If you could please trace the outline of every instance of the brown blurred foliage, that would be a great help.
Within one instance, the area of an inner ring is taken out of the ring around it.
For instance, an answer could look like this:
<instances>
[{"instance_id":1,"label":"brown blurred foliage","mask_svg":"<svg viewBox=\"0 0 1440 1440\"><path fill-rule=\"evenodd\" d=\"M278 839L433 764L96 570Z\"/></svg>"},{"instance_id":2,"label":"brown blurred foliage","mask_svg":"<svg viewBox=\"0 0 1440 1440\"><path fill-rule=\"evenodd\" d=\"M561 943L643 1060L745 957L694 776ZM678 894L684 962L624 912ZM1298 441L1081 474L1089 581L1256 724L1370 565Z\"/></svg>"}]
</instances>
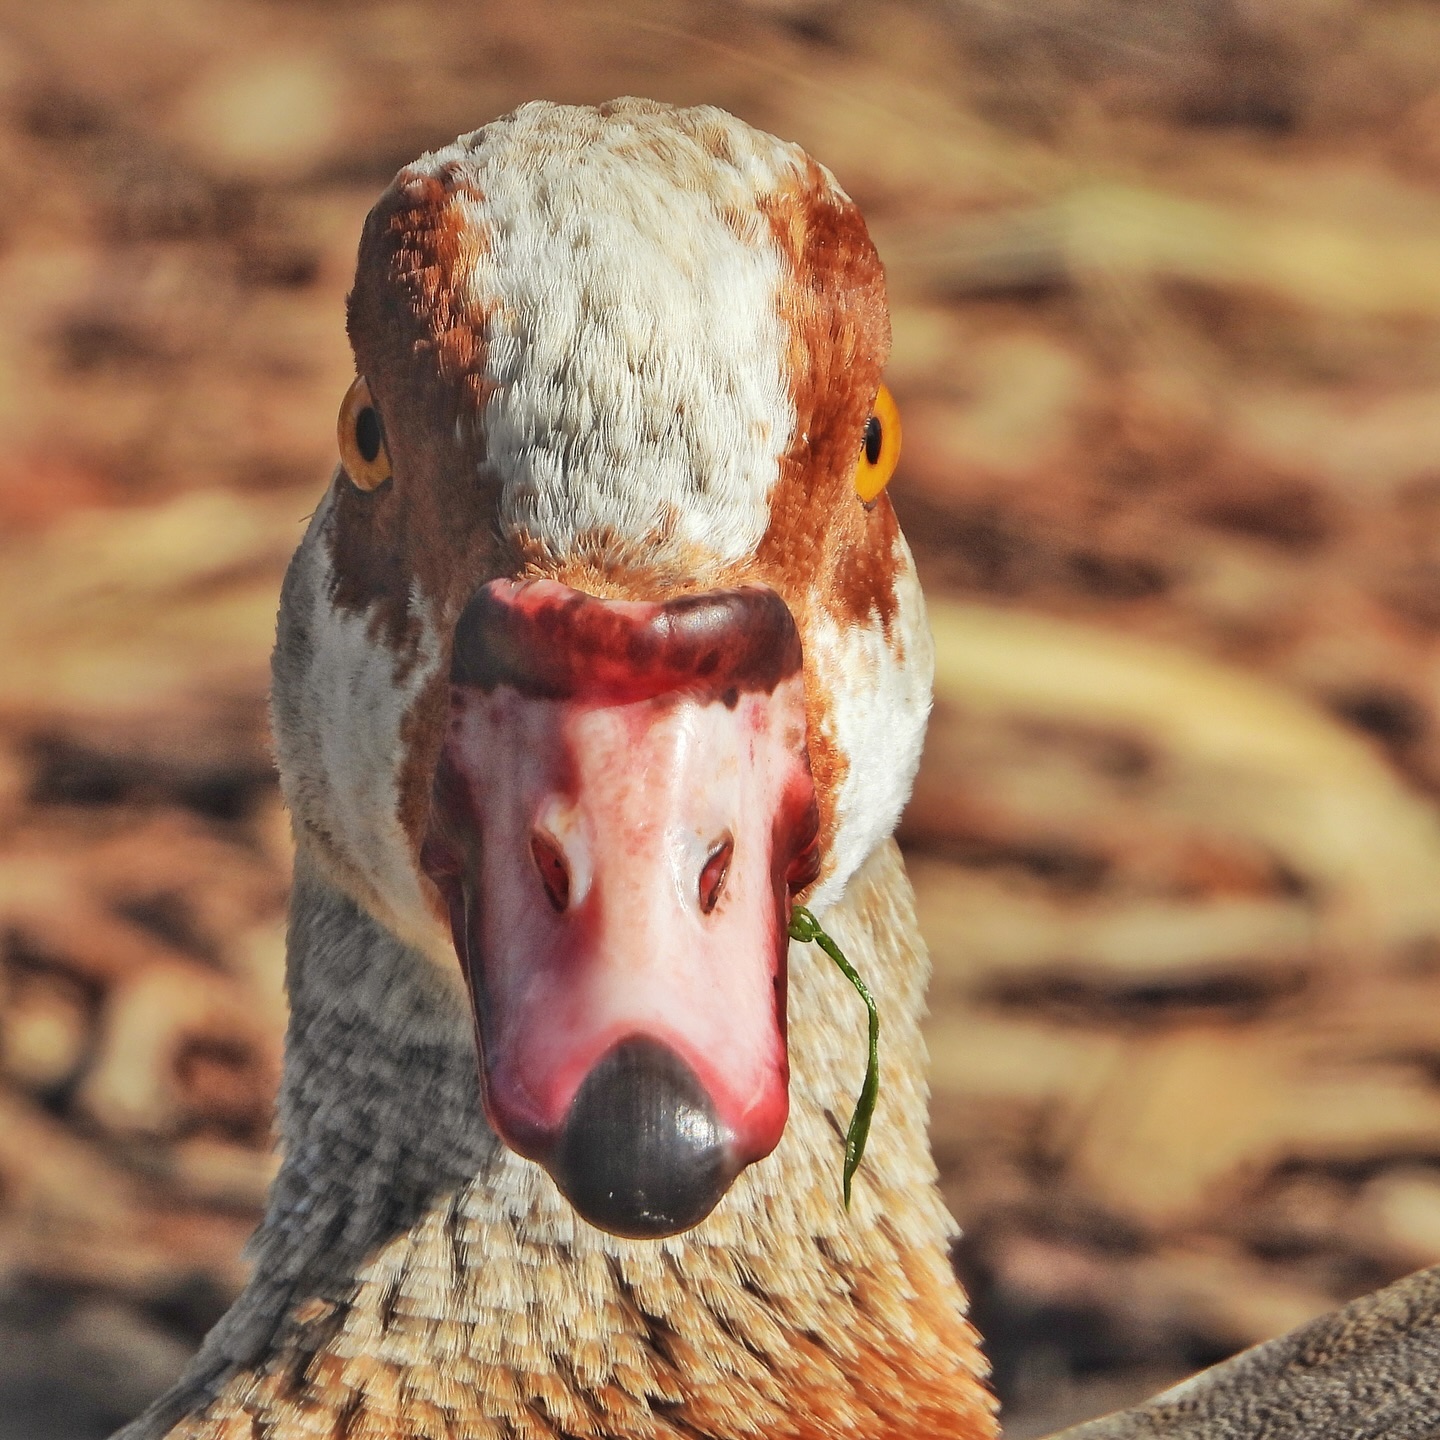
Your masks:
<instances>
[{"instance_id":1,"label":"brown blurred foliage","mask_svg":"<svg viewBox=\"0 0 1440 1440\"><path fill-rule=\"evenodd\" d=\"M341 305L364 211L401 162L531 97L594 102L623 92L722 105L813 150L866 209L891 273L906 454L893 492L927 578L940 654L936 723L904 836L937 969L932 1005L936 1151L966 1236L959 1253L1019 1436L1126 1399L1440 1255L1440 9L1403 0L994 0L753 0L750 4L259 0L8 0L0 20L0 916L0 1438L102 1436L166 1380L242 1278L241 1248L272 1170L268 1115L278 1067L288 837L263 736L265 667L280 573L332 465L332 413L350 376Z\"/></svg>"}]
</instances>

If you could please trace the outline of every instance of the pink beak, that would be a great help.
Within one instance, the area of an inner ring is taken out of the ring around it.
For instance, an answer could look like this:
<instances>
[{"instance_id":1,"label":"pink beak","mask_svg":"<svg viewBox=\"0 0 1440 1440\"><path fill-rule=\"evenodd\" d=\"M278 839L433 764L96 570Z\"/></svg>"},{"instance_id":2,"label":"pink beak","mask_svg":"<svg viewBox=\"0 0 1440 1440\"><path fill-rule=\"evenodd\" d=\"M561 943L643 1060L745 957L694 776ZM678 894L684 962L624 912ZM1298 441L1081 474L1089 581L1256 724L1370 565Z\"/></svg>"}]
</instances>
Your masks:
<instances>
[{"instance_id":1,"label":"pink beak","mask_svg":"<svg viewBox=\"0 0 1440 1440\"><path fill-rule=\"evenodd\" d=\"M444 893L475 1010L487 1115L510 1148L545 1165L581 1216L614 1234L656 1237L688 1229L709 1213L743 1167L767 1155L780 1140L788 1113L785 988L789 898L813 878L818 861L817 810L807 757L800 639L785 603L768 589L748 588L653 603L600 600L551 581L494 581L475 595L456 628L449 725L422 862Z\"/></svg>"}]
</instances>

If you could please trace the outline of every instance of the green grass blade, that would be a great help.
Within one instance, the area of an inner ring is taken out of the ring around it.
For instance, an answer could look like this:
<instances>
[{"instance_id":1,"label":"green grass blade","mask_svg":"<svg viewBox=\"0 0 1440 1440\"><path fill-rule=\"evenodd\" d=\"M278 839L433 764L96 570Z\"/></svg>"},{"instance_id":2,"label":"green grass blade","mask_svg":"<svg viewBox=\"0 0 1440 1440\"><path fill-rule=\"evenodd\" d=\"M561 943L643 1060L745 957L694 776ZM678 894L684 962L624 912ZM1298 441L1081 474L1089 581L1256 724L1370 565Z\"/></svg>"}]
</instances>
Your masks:
<instances>
[{"instance_id":1,"label":"green grass blade","mask_svg":"<svg viewBox=\"0 0 1440 1440\"><path fill-rule=\"evenodd\" d=\"M877 1006L869 989L835 942L823 929L812 913L804 907L798 905L793 908L789 929L790 938L803 943L816 943L851 983L866 1006L868 1017L868 1060L863 1084L846 1134L843 1176L844 1205L849 1208L853 1177L863 1157L878 1097L879 1083L878 1041L879 1037L879 1018Z\"/></svg>"}]
</instances>

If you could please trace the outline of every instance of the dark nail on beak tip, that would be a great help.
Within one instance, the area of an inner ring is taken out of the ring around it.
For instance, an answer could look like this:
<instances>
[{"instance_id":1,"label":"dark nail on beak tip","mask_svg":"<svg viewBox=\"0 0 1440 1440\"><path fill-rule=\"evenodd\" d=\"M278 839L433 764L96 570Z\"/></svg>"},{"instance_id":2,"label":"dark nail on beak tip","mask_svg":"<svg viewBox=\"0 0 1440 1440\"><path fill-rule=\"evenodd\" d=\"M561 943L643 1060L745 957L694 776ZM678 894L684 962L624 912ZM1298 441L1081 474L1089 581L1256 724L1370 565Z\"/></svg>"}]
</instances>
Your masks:
<instances>
[{"instance_id":1,"label":"dark nail on beak tip","mask_svg":"<svg viewBox=\"0 0 1440 1440\"><path fill-rule=\"evenodd\" d=\"M600 1229L631 1238L659 1238L689 1229L705 1218L728 1189L737 1172L729 1136L701 1082L687 1064L665 1045L637 1036L616 1046L591 1070L574 1098L556 1151L547 1168L580 1215Z\"/></svg>"}]
</instances>

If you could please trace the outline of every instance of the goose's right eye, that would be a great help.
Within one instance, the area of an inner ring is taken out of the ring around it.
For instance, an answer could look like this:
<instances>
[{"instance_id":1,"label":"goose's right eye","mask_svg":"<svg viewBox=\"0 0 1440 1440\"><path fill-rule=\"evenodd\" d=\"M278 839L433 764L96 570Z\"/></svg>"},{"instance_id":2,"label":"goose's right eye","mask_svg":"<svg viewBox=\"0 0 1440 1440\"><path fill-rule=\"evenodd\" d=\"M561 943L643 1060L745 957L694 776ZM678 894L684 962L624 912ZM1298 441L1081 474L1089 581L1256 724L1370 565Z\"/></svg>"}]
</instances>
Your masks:
<instances>
[{"instance_id":1,"label":"goose's right eye","mask_svg":"<svg viewBox=\"0 0 1440 1440\"><path fill-rule=\"evenodd\" d=\"M337 438L341 460L351 481L362 491L372 491L391 478L392 471L382 423L365 377L357 377L344 396L337 423Z\"/></svg>"},{"instance_id":2,"label":"goose's right eye","mask_svg":"<svg viewBox=\"0 0 1440 1440\"><path fill-rule=\"evenodd\" d=\"M872 505L889 482L898 461L900 450L900 425L897 407L887 388L882 385L879 389L873 408L864 428L854 479L855 492L867 506Z\"/></svg>"}]
</instances>

